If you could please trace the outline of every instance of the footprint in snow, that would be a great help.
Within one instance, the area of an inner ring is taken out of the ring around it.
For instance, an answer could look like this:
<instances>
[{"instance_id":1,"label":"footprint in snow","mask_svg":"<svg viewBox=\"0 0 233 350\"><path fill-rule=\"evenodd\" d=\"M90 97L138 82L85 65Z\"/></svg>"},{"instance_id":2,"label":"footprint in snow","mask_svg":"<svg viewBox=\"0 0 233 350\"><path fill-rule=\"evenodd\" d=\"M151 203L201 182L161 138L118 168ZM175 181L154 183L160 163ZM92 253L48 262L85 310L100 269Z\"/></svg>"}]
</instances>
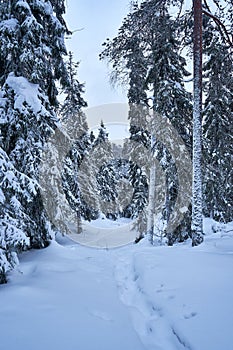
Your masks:
<instances>
[{"instance_id":1,"label":"footprint in snow","mask_svg":"<svg viewBox=\"0 0 233 350\"><path fill-rule=\"evenodd\" d=\"M186 319L190 319L196 316L198 314L196 312L192 312L189 314L184 315L185 320Z\"/></svg>"}]
</instances>

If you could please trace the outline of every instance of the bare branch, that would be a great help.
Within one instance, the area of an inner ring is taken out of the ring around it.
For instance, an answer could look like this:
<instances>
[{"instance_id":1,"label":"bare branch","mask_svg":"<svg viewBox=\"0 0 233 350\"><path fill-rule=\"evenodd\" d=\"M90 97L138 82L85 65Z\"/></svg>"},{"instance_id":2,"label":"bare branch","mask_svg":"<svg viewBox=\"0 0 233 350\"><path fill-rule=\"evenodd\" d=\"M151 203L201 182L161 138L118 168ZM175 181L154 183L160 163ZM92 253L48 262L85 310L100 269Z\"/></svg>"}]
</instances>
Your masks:
<instances>
[{"instance_id":1,"label":"bare branch","mask_svg":"<svg viewBox=\"0 0 233 350\"><path fill-rule=\"evenodd\" d=\"M210 9L206 1L207 0L204 0L204 3L207 9L208 10L204 10L203 8L203 13L207 16L213 19L214 21L217 25L222 35L228 44L233 48L233 37L231 38L230 34L227 29L226 27L220 19L216 16L210 12Z\"/></svg>"},{"instance_id":2,"label":"bare branch","mask_svg":"<svg viewBox=\"0 0 233 350\"><path fill-rule=\"evenodd\" d=\"M204 0L204 4L209 13L211 13L211 11L209 5L208 5L206 0Z\"/></svg>"},{"instance_id":3,"label":"bare branch","mask_svg":"<svg viewBox=\"0 0 233 350\"><path fill-rule=\"evenodd\" d=\"M177 21L179 18L180 18L184 4L184 0L182 0L180 6L178 14L176 18Z\"/></svg>"}]
</instances>

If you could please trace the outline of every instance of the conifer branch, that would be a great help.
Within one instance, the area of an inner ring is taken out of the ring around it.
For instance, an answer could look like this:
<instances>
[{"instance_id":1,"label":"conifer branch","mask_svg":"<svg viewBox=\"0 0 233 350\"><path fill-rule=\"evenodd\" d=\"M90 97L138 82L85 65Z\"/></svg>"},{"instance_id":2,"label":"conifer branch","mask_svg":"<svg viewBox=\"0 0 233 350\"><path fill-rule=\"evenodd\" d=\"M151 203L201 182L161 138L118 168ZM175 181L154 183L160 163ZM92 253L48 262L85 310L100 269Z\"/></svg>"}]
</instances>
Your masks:
<instances>
[{"instance_id":1,"label":"conifer branch","mask_svg":"<svg viewBox=\"0 0 233 350\"><path fill-rule=\"evenodd\" d=\"M212 14L209 6L208 5L206 0L204 0L204 3L206 7L206 11L204 8L203 10L203 14L204 14L214 20L214 21L218 27L223 38L229 45L232 49L233 47L233 35L232 38L230 33L224 24L216 15Z\"/></svg>"}]
</instances>

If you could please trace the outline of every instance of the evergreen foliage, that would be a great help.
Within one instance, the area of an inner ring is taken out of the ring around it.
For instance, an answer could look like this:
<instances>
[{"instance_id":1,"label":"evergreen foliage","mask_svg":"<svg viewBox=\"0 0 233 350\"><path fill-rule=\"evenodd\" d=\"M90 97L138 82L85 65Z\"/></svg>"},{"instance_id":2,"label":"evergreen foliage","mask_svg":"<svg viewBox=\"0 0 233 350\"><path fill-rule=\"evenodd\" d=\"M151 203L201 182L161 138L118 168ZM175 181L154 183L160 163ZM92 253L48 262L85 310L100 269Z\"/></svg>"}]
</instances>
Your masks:
<instances>
[{"instance_id":1,"label":"evergreen foliage","mask_svg":"<svg viewBox=\"0 0 233 350\"><path fill-rule=\"evenodd\" d=\"M0 78L3 85L9 73L13 71L16 76L22 76L34 83L38 83L48 97L51 104L56 106L57 102L57 90L55 85L55 81L60 80L63 85L67 84L67 72L63 60L62 55L67 53L64 42L64 35L67 30L64 24L64 20L60 21L64 12L64 1L60 1L60 4L53 5L50 1L44 2L41 1L13 0L8 4L3 18L0 25L1 48L0 59L3 64L1 65Z\"/></svg>"},{"instance_id":2,"label":"evergreen foliage","mask_svg":"<svg viewBox=\"0 0 233 350\"><path fill-rule=\"evenodd\" d=\"M78 233L81 233L81 218L88 220L93 220L97 218L99 213L99 205L95 165L92 159L92 150L95 138L93 134L89 135L87 122L85 114L82 109L88 105L82 96L84 92L84 84L80 83L77 78L77 71L79 64L73 61L73 55L70 51L67 66L69 81L69 85L62 91L65 95L65 99L60 108L60 113L62 124L66 133L71 141L71 147L65 159L63 177L63 187L67 199L72 210L76 213L78 222Z\"/></svg>"},{"instance_id":3,"label":"evergreen foliage","mask_svg":"<svg viewBox=\"0 0 233 350\"><path fill-rule=\"evenodd\" d=\"M145 156L145 152L138 152L138 148L144 147L150 151L150 138L154 136L147 118L149 105L152 99L152 107L155 113L159 113L163 118L168 118L179 133L187 147L191 150L191 120L192 114L191 95L185 89L183 79L190 74L185 69L186 61L180 54L179 27L181 23L170 16L168 9L171 2L167 1L152 0L145 1L140 4L134 4L131 11L124 20L117 37L104 43L104 50L101 55L101 59L105 58L112 63L113 73L113 80L117 79L123 82L127 81L129 86L128 95L130 106L129 118L130 122L130 138L133 142L129 149L130 159L134 162L131 166L131 182L141 189L135 191L137 207L144 208L148 200L148 185L145 179L149 172L149 168L140 170L134 160L139 158L134 154ZM164 219L169 220L169 213L174 206L177 183L174 161L165 146L158 141L156 143L156 154L166 174L167 182L167 197L165 207L163 211ZM135 209L133 215L137 216L140 212Z\"/></svg>"},{"instance_id":4,"label":"evergreen foliage","mask_svg":"<svg viewBox=\"0 0 233 350\"><path fill-rule=\"evenodd\" d=\"M192 130L192 113L192 95L186 91L184 81L189 74L185 68L186 62L182 52L189 55L193 50L193 10L182 12L183 1L146 0L141 2L132 2L131 10L124 20L115 38L104 43L104 49L99 59L107 59L112 65L112 81L128 85L128 96L130 107L129 117L130 123L130 139L136 141L133 145L127 142L125 146L125 151L133 162L130 167L131 183L138 183L136 176L140 172L135 161L135 152L144 156L145 152L139 151L139 144L152 151L149 162L153 163L153 158L156 157L166 176L166 200L162 210L162 220L168 221L173 210L180 189L177 174L176 165L166 141L166 132L162 127L156 129L155 136L151 125L144 127L149 107L153 109L155 124L158 113L163 118L167 118L182 139L191 156L192 152ZM215 12L209 15L211 9L208 5L208 1L203 3L203 9L208 16L204 16L204 31L203 36L206 62L204 67L206 80L205 91L206 96L204 114L204 195L205 203L204 210L205 214L221 220L227 221L232 219L230 212L230 204L232 197L230 182L232 175L230 156L232 152L230 122L232 118L232 47L231 41L232 17L232 1L224 0L222 6L219 1L214 1ZM191 208L188 207L181 223L173 232L166 232L166 225L163 224L169 245L177 241L182 241L190 236L191 226ZM144 188L144 205L149 201ZM151 213L156 211L156 202ZM143 111L139 119L139 110ZM169 141L169 133L167 133L167 141ZM156 174L150 174L154 179ZM146 215L140 215L141 220ZM182 151L178 157L182 158ZM150 147L149 137L152 141ZM148 169L145 174L149 174ZM159 185L154 183L155 187Z\"/></svg>"},{"instance_id":5,"label":"evergreen foliage","mask_svg":"<svg viewBox=\"0 0 233 350\"><path fill-rule=\"evenodd\" d=\"M64 41L64 34L68 31L62 17L64 13L64 1L57 2L43 1L12 0L1 3L0 42L0 117L2 158L5 163L4 167L11 173L14 186L6 182L6 178L1 176L1 182L6 185L4 189L4 196L1 202L1 227L5 227L1 233L1 253L3 250L8 263L1 267L2 280L6 280L6 273L9 268L15 265L16 261L15 253L21 249L30 248L41 248L47 246L51 237L51 228L44 209L38 183L39 177L39 166L42 153L47 139L56 127L57 119L54 109L57 105L57 95L56 80L64 86L69 84L66 67L63 61L63 56L66 52Z\"/></svg>"},{"instance_id":6,"label":"evergreen foliage","mask_svg":"<svg viewBox=\"0 0 233 350\"><path fill-rule=\"evenodd\" d=\"M17 253L29 247L30 245L29 239L27 236L28 227L30 224L30 217L24 212L24 208L22 206L22 200L27 201L36 191L36 183L22 173L19 173L14 167L6 153L0 147L0 215L0 283L6 283L6 273L18 263Z\"/></svg>"},{"instance_id":7,"label":"evergreen foliage","mask_svg":"<svg viewBox=\"0 0 233 350\"><path fill-rule=\"evenodd\" d=\"M96 176L97 182L97 187L100 198L100 211L108 217L112 218L116 218L119 210L117 203L117 184L116 175L114 167L112 163L113 157L112 146L108 138L108 134L105 127L105 126L102 120L99 128L99 132L93 146L92 155L97 172Z\"/></svg>"},{"instance_id":8,"label":"evergreen foliage","mask_svg":"<svg viewBox=\"0 0 233 350\"><path fill-rule=\"evenodd\" d=\"M233 109L233 58L227 45L221 42L219 35L213 26L209 24L209 42L205 47L205 52L208 57L204 67L204 72L206 79L204 87L206 95L204 110L204 177L204 196L205 200L204 207L204 214L220 221L227 222L233 219L232 215L231 204L233 200L232 183L232 178L233 174L232 167L232 131Z\"/></svg>"},{"instance_id":9,"label":"evergreen foliage","mask_svg":"<svg viewBox=\"0 0 233 350\"><path fill-rule=\"evenodd\" d=\"M77 78L77 71L79 66L79 62L74 62L73 53L69 51L68 56L68 60L66 63L69 84L65 86L62 91L65 95L65 99L60 108L60 115L63 121L78 115L83 107L87 107L87 103L82 96L84 92L84 84L80 83Z\"/></svg>"},{"instance_id":10,"label":"evergreen foliage","mask_svg":"<svg viewBox=\"0 0 233 350\"><path fill-rule=\"evenodd\" d=\"M169 231L169 220L172 216L178 197L188 195L180 192L180 182L177 165L184 155L183 145L192 155L192 140L199 136L192 124L192 95L186 90L185 79L189 76L184 55L192 51L193 15L191 9L182 15L183 0L148 0L131 2L131 10L124 20L114 40L107 39L100 57L109 61L112 66L111 80L128 86L130 137L125 143L120 156L115 156L103 121L96 138L93 132L89 133L87 122L83 109L87 104L83 97L85 87L77 78L78 63L74 62L73 55L70 51L66 63L62 58L66 53L64 35L69 33L64 18L65 0L12 0L0 2L0 283L7 282L7 274L18 262L17 254L26 249L47 247L52 236L57 222L61 231L66 232L70 218L69 210L62 214L57 209L57 204L66 198L72 211L78 222L78 233L81 233L81 219L96 220L101 212L111 219L123 216L135 219L135 228L139 231L138 241L150 230L152 243L166 241L169 245L183 241L191 236L191 207L182 207L183 215L179 226ZM232 185L232 154L233 64L230 32L233 25L232 0L222 0L223 4L214 0L216 12L209 16L210 8L205 0L203 7L205 15L203 19L204 72L203 151L203 166L196 170L204 173L204 214L217 220L226 222L232 220L231 204L233 200ZM62 188L56 188L48 198L42 198L40 175L40 167L45 147L51 147L51 167L44 172L55 182L58 172L62 174ZM69 140L70 149L65 156L63 164L59 164L59 152L49 137L57 130L62 134L60 142ZM181 139L177 141L180 151L175 160L171 141L171 130L175 130ZM64 102L59 107L57 83L65 95ZM56 219L51 226L49 213L45 212L44 203ZM195 241L194 245L202 242L202 235ZM218 18L225 27L220 25L214 16ZM60 121L55 112L59 111Z\"/></svg>"}]
</instances>

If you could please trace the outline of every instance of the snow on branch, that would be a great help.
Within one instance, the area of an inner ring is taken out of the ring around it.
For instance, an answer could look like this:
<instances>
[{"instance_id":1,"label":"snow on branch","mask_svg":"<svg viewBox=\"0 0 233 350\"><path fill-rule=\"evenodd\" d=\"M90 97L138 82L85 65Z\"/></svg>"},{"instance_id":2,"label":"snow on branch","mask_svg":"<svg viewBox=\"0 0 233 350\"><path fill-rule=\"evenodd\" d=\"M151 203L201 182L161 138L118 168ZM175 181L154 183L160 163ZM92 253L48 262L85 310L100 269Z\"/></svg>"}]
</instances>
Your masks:
<instances>
[{"instance_id":1,"label":"snow on branch","mask_svg":"<svg viewBox=\"0 0 233 350\"><path fill-rule=\"evenodd\" d=\"M212 18L218 27L225 41L229 44L232 49L233 47L233 37L230 32L229 32L224 24L216 15L212 14L210 9L208 5L206 0L204 0L204 4L205 4L207 10L203 9L203 14L204 14L209 17Z\"/></svg>"}]
</instances>

